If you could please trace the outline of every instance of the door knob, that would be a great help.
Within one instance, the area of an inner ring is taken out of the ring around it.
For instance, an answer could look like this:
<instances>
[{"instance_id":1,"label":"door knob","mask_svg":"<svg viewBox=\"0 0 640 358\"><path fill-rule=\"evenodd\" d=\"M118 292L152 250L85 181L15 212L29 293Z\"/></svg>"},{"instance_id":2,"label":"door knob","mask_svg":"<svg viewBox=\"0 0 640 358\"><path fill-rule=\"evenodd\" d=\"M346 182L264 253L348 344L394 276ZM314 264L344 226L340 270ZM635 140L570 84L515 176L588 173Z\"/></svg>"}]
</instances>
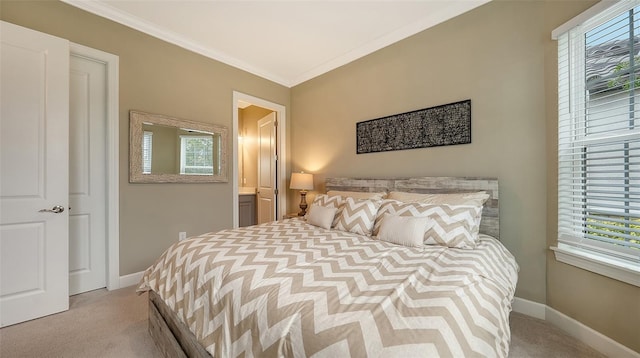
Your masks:
<instances>
[{"instance_id":1,"label":"door knob","mask_svg":"<svg viewBox=\"0 0 640 358\"><path fill-rule=\"evenodd\" d=\"M61 213L64 211L64 207L59 205L57 205L52 208L53 209L42 209L38 211L41 212L48 212L57 213Z\"/></svg>"}]
</instances>

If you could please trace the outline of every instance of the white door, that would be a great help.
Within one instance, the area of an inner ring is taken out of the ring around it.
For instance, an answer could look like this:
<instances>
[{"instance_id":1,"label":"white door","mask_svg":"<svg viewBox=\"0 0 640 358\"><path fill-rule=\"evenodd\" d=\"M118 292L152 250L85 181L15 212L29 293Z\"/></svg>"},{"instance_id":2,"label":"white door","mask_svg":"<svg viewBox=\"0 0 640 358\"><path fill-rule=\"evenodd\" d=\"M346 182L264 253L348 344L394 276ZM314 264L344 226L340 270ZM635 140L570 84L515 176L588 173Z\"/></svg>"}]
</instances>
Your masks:
<instances>
[{"instance_id":1,"label":"white door","mask_svg":"<svg viewBox=\"0 0 640 358\"><path fill-rule=\"evenodd\" d=\"M0 326L6 326L68 309L68 179L69 45L68 41L1 21L0 76Z\"/></svg>"},{"instance_id":2,"label":"white door","mask_svg":"<svg viewBox=\"0 0 640 358\"><path fill-rule=\"evenodd\" d=\"M69 294L72 295L104 287L106 286L106 188L107 166L106 149L107 97L107 69L105 63L72 53L70 59L70 112L69 125L70 129L69 150Z\"/></svg>"},{"instance_id":3,"label":"white door","mask_svg":"<svg viewBox=\"0 0 640 358\"><path fill-rule=\"evenodd\" d=\"M257 202L258 224L269 222L275 220L277 191L276 184L276 154L277 156L276 147L276 113L273 112L258 121L258 189Z\"/></svg>"}]
</instances>

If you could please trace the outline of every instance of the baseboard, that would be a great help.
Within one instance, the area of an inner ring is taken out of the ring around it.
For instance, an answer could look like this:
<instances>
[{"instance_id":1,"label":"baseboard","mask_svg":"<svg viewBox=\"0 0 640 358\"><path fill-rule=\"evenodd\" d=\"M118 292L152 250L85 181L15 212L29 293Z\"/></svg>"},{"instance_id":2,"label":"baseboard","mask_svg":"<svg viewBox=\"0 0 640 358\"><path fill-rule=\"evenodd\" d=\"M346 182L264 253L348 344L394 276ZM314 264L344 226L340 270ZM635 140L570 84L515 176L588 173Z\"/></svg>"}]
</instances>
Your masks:
<instances>
[{"instance_id":1,"label":"baseboard","mask_svg":"<svg viewBox=\"0 0 640 358\"><path fill-rule=\"evenodd\" d=\"M560 328L567 333L577 339L592 347L598 351L609 357L617 357L621 358L625 357L636 358L640 358L640 353L636 352L574 319L548 306L546 308L546 321L547 321Z\"/></svg>"},{"instance_id":2,"label":"baseboard","mask_svg":"<svg viewBox=\"0 0 640 358\"><path fill-rule=\"evenodd\" d=\"M640 358L640 354L602 334L574 319L546 305L516 297L515 296L512 307L513 311L536 318L544 320L560 328L568 334L607 356L612 357L619 357Z\"/></svg>"},{"instance_id":3,"label":"baseboard","mask_svg":"<svg viewBox=\"0 0 640 358\"><path fill-rule=\"evenodd\" d=\"M539 319L544 320L546 319L546 312L547 306L539 303L528 300L515 297L512 306L512 310L515 312Z\"/></svg>"},{"instance_id":4,"label":"baseboard","mask_svg":"<svg viewBox=\"0 0 640 358\"><path fill-rule=\"evenodd\" d=\"M140 281L144 273L144 271L140 271L135 273L123 276L120 276L120 288L122 288L137 285Z\"/></svg>"}]
</instances>

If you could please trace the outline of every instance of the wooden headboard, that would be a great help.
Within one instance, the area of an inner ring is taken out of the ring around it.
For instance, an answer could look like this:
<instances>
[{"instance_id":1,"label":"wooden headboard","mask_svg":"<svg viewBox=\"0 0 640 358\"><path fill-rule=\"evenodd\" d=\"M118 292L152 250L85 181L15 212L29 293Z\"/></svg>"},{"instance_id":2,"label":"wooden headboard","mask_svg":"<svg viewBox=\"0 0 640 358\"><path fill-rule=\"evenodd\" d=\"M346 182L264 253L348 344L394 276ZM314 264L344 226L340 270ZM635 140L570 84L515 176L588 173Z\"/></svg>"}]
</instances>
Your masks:
<instances>
[{"instance_id":1,"label":"wooden headboard","mask_svg":"<svg viewBox=\"0 0 640 358\"><path fill-rule=\"evenodd\" d=\"M490 196L483 208L480 232L499 239L499 197L498 180L494 178L454 177L418 177L414 178L380 179L366 178L327 178L325 182L326 190L370 192L386 192L395 191L419 193L454 193L486 191Z\"/></svg>"}]
</instances>

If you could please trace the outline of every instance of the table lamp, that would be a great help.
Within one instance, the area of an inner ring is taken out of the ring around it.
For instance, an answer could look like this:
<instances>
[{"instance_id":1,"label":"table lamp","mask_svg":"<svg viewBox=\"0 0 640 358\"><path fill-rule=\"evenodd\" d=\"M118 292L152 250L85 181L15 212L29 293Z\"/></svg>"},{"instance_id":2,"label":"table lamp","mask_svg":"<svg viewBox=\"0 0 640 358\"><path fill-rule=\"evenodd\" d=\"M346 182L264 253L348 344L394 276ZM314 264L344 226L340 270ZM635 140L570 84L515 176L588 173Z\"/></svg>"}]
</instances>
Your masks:
<instances>
[{"instance_id":1,"label":"table lamp","mask_svg":"<svg viewBox=\"0 0 640 358\"><path fill-rule=\"evenodd\" d=\"M298 216L303 216L306 214L306 210L308 206L306 200L307 190L313 190L313 175L308 173L301 172L299 173L292 173L291 178L290 185L290 189L300 190L301 199L300 204L300 208L301 210L298 214Z\"/></svg>"}]
</instances>

